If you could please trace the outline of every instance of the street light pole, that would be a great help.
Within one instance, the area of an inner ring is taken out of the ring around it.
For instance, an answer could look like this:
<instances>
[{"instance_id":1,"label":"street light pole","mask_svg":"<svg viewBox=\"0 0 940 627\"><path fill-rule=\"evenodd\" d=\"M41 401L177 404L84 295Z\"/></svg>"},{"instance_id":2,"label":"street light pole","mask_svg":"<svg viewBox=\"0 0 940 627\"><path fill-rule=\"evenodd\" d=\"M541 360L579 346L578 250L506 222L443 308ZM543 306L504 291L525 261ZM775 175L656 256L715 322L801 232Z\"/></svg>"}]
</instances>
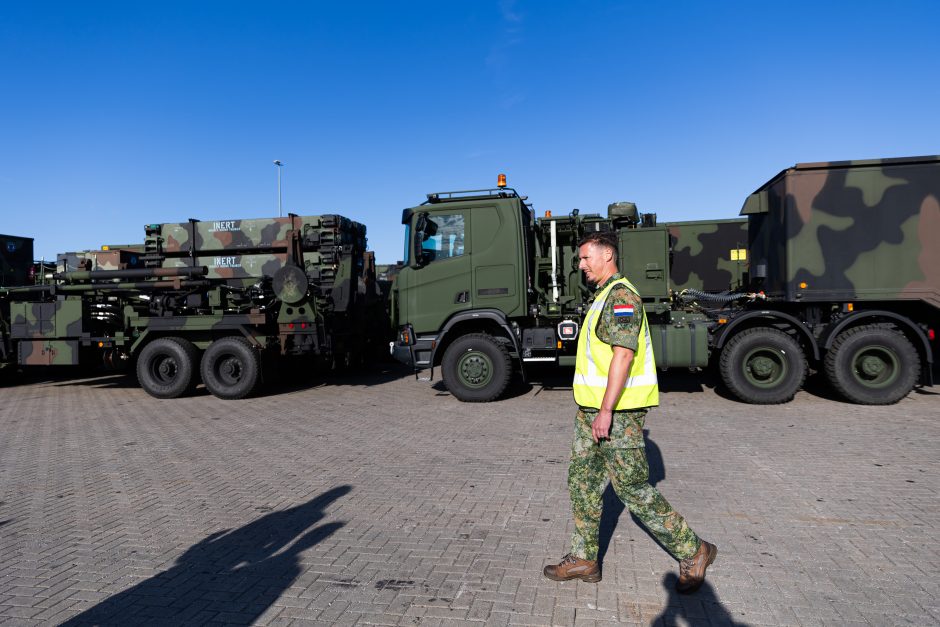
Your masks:
<instances>
[{"instance_id":1,"label":"street light pole","mask_svg":"<svg viewBox=\"0 0 940 627\"><path fill-rule=\"evenodd\" d=\"M281 183L281 168L283 165L282 161L278 160L274 160L273 163L277 167L278 179L278 207L279 217L282 217L282 206Z\"/></svg>"}]
</instances>

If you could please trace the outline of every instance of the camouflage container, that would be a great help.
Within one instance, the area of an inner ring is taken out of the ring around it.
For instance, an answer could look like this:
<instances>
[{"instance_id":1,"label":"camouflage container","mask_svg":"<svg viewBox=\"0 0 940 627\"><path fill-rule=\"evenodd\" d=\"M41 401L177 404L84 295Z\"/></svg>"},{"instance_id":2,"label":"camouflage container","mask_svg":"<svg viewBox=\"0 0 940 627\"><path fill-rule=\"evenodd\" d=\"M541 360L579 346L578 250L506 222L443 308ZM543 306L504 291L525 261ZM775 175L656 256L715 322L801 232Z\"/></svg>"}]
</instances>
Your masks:
<instances>
[{"instance_id":1,"label":"camouflage container","mask_svg":"<svg viewBox=\"0 0 940 627\"><path fill-rule=\"evenodd\" d=\"M265 278L271 278L288 265L301 266L319 298L318 305L324 310L345 311L352 305L360 291L358 284L363 275L367 242L365 225L337 215L268 218L157 224L147 226L145 264L171 268L193 265L209 268L208 278L225 280L228 285L242 287L253 285ZM296 242L288 240L293 232L297 234Z\"/></svg>"},{"instance_id":2,"label":"camouflage container","mask_svg":"<svg viewBox=\"0 0 940 627\"><path fill-rule=\"evenodd\" d=\"M58 298L51 302L10 302L10 338L16 342L17 352L17 362L21 365L77 365L79 361L79 339L82 335L85 303L81 298Z\"/></svg>"},{"instance_id":3,"label":"camouflage container","mask_svg":"<svg viewBox=\"0 0 940 627\"><path fill-rule=\"evenodd\" d=\"M940 183L940 156L798 164L776 176L747 198L741 214L750 217L751 279L769 295L793 301L865 300L922 300L940 309Z\"/></svg>"},{"instance_id":4,"label":"camouflage container","mask_svg":"<svg viewBox=\"0 0 940 627\"><path fill-rule=\"evenodd\" d=\"M747 257L748 223L746 218L722 220L677 222L663 223L669 229L671 256L670 279L674 290L694 289L709 292L717 292L739 289L743 284L747 271Z\"/></svg>"},{"instance_id":5,"label":"camouflage container","mask_svg":"<svg viewBox=\"0 0 940 627\"><path fill-rule=\"evenodd\" d=\"M288 248L287 233L293 229L300 231L304 250L314 250L326 246L348 246L365 249L365 229L363 225L338 215L296 216L278 218L242 219L157 224L147 226L148 245L166 256L183 256L191 254L221 253L236 254L251 251L272 251Z\"/></svg>"},{"instance_id":6,"label":"camouflage container","mask_svg":"<svg viewBox=\"0 0 940 627\"><path fill-rule=\"evenodd\" d=\"M33 263L33 238L4 235L0 235L0 286L7 286L24 285L30 282L30 269Z\"/></svg>"},{"instance_id":7,"label":"camouflage container","mask_svg":"<svg viewBox=\"0 0 940 627\"><path fill-rule=\"evenodd\" d=\"M83 270L118 270L143 268L143 261L141 257L142 245L137 251L131 247L110 247L100 250L60 253L57 257L56 272L69 272Z\"/></svg>"}]
</instances>

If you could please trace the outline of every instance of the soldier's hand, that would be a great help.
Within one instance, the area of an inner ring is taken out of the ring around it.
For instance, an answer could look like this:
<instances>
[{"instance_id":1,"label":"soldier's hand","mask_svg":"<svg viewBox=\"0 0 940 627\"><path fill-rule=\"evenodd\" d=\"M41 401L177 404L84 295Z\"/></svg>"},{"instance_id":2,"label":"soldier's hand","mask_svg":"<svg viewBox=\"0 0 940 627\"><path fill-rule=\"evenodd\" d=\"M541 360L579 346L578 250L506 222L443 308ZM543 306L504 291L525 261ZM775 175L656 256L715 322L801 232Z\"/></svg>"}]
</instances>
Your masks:
<instances>
[{"instance_id":1,"label":"soldier's hand","mask_svg":"<svg viewBox=\"0 0 940 627\"><path fill-rule=\"evenodd\" d=\"M608 437L612 419L612 411L601 409L592 423L592 436L595 443L599 443L600 439L607 439Z\"/></svg>"}]
</instances>

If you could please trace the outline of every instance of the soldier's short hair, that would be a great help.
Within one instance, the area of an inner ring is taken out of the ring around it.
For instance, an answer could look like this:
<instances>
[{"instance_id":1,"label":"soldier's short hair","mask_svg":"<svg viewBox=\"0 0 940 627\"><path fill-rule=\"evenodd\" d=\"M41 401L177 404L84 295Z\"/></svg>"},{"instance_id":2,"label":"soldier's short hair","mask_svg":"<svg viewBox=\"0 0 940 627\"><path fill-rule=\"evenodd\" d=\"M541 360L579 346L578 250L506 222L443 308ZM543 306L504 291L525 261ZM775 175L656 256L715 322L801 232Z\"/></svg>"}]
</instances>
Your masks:
<instances>
[{"instance_id":1,"label":"soldier's short hair","mask_svg":"<svg viewBox=\"0 0 940 627\"><path fill-rule=\"evenodd\" d=\"M582 238L578 244L579 248L586 244L591 244L611 249L613 251L615 261L619 256L618 243L618 238L615 232L611 231L594 231L588 233Z\"/></svg>"}]
</instances>

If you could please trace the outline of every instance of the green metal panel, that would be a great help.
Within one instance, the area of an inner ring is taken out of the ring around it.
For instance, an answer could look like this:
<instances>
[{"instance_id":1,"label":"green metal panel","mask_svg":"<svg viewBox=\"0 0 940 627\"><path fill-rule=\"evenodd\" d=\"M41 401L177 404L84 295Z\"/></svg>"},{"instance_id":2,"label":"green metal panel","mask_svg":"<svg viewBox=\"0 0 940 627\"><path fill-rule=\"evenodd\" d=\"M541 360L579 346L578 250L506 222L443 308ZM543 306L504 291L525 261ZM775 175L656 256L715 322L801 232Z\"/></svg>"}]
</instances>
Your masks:
<instances>
[{"instance_id":1,"label":"green metal panel","mask_svg":"<svg viewBox=\"0 0 940 627\"><path fill-rule=\"evenodd\" d=\"M518 207L513 212L512 203L505 203L507 210L501 211L498 205L476 206L472 210L473 253L470 260L473 268L472 286L472 299L475 308L497 308L510 317L521 315L524 310L524 290L521 283L525 273L517 241L520 233L517 217Z\"/></svg>"},{"instance_id":2,"label":"green metal panel","mask_svg":"<svg viewBox=\"0 0 940 627\"><path fill-rule=\"evenodd\" d=\"M619 234L619 271L636 286L645 302L657 302L669 299L669 284L668 231L664 226L638 229L622 229Z\"/></svg>"},{"instance_id":3,"label":"green metal panel","mask_svg":"<svg viewBox=\"0 0 940 627\"><path fill-rule=\"evenodd\" d=\"M651 339L657 368L663 369L673 367L705 367L708 363L709 352L708 345L708 329L704 323L672 321L668 324L650 324Z\"/></svg>"}]
</instances>

